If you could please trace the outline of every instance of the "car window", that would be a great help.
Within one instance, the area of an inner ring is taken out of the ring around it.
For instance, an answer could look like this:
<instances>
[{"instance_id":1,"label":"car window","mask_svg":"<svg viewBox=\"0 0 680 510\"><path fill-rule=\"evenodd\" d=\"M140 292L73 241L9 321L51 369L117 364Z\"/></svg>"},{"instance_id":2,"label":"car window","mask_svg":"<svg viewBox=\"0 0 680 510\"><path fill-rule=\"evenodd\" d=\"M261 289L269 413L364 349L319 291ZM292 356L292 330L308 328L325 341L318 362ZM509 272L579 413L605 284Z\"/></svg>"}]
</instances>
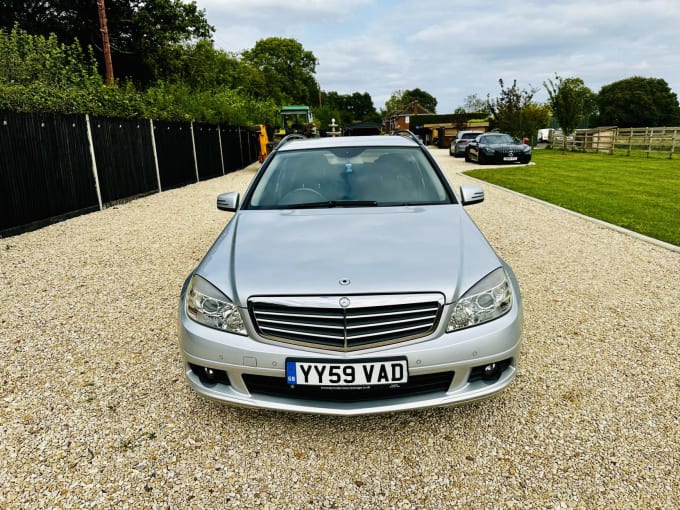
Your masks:
<instances>
[{"instance_id":1,"label":"car window","mask_svg":"<svg viewBox=\"0 0 680 510\"><path fill-rule=\"evenodd\" d=\"M505 134L491 134L485 136L481 138L481 143L490 144L514 144L515 142L513 138L509 135Z\"/></svg>"},{"instance_id":2,"label":"car window","mask_svg":"<svg viewBox=\"0 0 680 510\"><path fill-rule=\"evenodd\" d=\"M313 150L283 151L276 153L255 187L245 208L271 209L301 206L323 207L342 206L384 206L408 204L435 204L451 202L445 186L430 162L418 148L371 147L367 148L334 148Z\"/></svg>"},{"instance_id":3,"label":"car window","mask_svg":"<svg viewBox=\"0 0 680 510\"><path fill-rule=\"evenodd\" d=\"M471 139L475 139L478 135L479 137L479 133L463 133L462 137L461 138L470 140Z\"/></svg>"}]
</instances>

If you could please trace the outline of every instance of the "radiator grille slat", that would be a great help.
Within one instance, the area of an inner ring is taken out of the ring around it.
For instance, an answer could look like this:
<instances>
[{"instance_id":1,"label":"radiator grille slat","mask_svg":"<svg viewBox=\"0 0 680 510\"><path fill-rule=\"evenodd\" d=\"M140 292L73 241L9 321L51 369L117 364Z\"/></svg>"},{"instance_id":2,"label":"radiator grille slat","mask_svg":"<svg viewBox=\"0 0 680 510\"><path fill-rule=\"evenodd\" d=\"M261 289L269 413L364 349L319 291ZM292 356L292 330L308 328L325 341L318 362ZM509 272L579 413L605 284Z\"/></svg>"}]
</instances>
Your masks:
<instances>
[{"instance_id":1,"label":"radiator grille slat","mask_svg":"<svg viewBox=\"0 0 680 510\"><path fill-rule=\"evenodd\" d=\"M405 341L426 336L436 329L444 303L443 295L438 294L416 294L412 295L368 296L348 296L352 304L344 308L339 305L340 296L306 297L274 297L252 298L249 303L251 317L259 333L266 338L287 343L317 347L334 350L348 351Z\"/></svg>"}]
</instances>

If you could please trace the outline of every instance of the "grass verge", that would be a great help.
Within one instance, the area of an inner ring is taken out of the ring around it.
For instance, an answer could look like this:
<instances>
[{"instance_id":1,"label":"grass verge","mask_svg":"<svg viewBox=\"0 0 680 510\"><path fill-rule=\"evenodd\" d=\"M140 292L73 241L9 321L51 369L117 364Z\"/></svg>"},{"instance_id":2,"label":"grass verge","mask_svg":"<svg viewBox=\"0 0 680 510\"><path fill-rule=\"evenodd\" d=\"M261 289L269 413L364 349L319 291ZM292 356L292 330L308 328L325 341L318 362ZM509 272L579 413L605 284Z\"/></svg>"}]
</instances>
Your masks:
<instances>
[{"instance_id":1,"label":"grass verge","mask_svg":"<svg viewBox=\"0 0 680 510\"><path fill-rule=\"evenodd\" d=\"M533 154L534 165L469 170L464 173L471 176L649 236L676 245L680 246L680 159L642 158L592 153L565 153L555 150L536 150Z\"/></svg>"}]
</instances>

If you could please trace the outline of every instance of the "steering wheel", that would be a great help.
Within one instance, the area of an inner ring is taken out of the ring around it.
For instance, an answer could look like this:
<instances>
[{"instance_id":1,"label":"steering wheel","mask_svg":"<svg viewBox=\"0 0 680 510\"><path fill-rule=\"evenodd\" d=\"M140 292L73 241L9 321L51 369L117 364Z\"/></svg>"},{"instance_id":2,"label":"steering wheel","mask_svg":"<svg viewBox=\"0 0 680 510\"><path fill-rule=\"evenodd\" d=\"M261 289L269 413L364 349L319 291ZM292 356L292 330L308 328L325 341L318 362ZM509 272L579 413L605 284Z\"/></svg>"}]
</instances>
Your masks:
<instances>
[{"instance_id":1,"label":"steering wheel","mask_svg":"<svg viewBox=\"0 0 680 510\"><path fill-rule=\"evenodd\" d=\"M327 201L326 197L318 191L311 188L307 188L301 187L290 191L284 195L281 199L281 203L284 204L296 203L303 199L304 195L314 196L317 201ZM297 196L300 196L300 199L296 199Z\"/></svg>"}]
</instances>

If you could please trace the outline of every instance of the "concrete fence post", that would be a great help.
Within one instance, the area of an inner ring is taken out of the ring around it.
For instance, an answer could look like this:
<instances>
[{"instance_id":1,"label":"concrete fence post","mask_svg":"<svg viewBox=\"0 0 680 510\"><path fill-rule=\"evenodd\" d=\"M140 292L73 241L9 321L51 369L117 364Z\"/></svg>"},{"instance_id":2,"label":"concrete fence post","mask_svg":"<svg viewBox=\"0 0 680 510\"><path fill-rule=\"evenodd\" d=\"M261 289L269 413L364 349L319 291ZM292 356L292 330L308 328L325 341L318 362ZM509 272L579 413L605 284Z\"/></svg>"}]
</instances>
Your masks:
<instances>
[{"instance_id":1,"label":"concrete fence post","mask_svg":"<svg viewBox=\"0 0 680 510\"><path fill-rule=\"evenodd\" d=\"M91 159L91 164L99 207L100 210L103 210L103 205L102 201L100 185L98 175L97 165L92 134L89 114L85 114L87 136L89 148Z\"/></svg>"}]
</instances>

